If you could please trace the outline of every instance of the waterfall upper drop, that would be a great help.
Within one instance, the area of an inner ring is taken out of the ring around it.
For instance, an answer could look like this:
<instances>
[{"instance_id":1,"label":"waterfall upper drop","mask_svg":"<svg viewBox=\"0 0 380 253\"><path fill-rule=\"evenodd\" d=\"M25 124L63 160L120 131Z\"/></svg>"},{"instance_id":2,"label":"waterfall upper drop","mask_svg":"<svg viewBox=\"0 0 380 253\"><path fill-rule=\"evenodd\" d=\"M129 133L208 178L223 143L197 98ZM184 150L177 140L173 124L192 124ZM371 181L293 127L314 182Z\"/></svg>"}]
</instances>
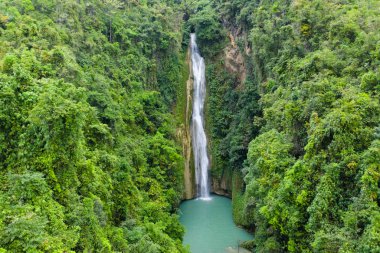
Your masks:
<instances>
[{"instance_id":1,"label":"waterfall upper drop","mask_svg":"<svg viewBox=\"0 0 380 253\"><path fill-rule=\"evenodd\" d=\"M206 93L205 66L204 60L201 56L196 41L196 36L193 32L191 35L191 56L193 76L194 78L193 87L194 91L193 96L192 128L192 143L194 154L195 173L196 175L197 193L198 197L206 199L210 196L210 185L208 176L209 162L207 151L207 140L204 128L204 105Z\"/></svg>"}]
</instances>

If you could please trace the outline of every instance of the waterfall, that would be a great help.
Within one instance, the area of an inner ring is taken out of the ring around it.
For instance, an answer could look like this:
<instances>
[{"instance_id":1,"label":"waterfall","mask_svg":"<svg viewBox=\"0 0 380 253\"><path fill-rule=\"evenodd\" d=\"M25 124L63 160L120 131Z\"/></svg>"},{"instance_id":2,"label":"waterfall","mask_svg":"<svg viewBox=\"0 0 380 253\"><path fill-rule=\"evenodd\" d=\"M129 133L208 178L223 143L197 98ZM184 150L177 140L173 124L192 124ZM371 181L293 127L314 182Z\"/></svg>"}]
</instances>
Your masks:
<instances>
[{"instance_id":1,"label":"waterfall","mask_svg":"<svg viewBox=\"0 0 380 253\"><path fill-rule=\"evenodd\" d=\"M193 76L194 77L193 86L194 91L193 96L192 128L192 137L194 156L195 171L198 197L206 199L209 198L210 193L209 186L208 172L209 162L207 151L207 140L204 128L204 105L206 92L205 69L205 65L204 60L201 56L196 41L196 36L193 32L191 35L191 56Z\"/></svg>"}]
</instances>

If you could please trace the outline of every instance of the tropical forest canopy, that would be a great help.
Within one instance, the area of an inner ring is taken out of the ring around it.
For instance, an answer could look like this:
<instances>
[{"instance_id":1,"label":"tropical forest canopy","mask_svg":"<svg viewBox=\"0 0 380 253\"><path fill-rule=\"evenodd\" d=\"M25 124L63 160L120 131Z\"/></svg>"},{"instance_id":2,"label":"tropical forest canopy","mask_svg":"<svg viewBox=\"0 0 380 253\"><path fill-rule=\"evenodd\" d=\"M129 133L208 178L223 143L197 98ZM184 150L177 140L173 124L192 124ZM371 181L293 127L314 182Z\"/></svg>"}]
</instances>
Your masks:
<instances>
[{"instance_id":1,"label":"tropical forest canopy","mask_svg":"<svg viewBox=\"0 0 380 253\"><path fill-rule=\"evenodd\" d=\"M178 220L178 206L183 194L183 161L177 128L184 124L185 84L188 74L186 56L190 32L196 32L202 55L206 58L208 95L206 108L207 128L212 161L211 173L214 179L228 174L233 181L232 192L235 222L253 231L255 240L244 243L246 248L259 252L380 252L380 2L376 0L197 0L193 1L157 0L1 0L0 5L0 252L189 252L182 244L184 230ZM225 50L233 42L243 57L244 74L226 70Z\"/></svg>"},{"instance_id":2,"label":"tropical forest canopy","mask_svg":"<svg viewBox=\"0 0 380 253\"><path fill-rule=\"evenodd\" d=\"M178 146L174 141L174 118L169 114L176 98L175 90L179 84L181 27L182 16L175 10L171 1L125 1L107 0L103 1L49 0L1 0L0 5L0 247L0 252L123 252L185 252L182 243L183 229L178 220L176 210L181 197L182 181L182 160Z\"/></svg>"}]
</instances>

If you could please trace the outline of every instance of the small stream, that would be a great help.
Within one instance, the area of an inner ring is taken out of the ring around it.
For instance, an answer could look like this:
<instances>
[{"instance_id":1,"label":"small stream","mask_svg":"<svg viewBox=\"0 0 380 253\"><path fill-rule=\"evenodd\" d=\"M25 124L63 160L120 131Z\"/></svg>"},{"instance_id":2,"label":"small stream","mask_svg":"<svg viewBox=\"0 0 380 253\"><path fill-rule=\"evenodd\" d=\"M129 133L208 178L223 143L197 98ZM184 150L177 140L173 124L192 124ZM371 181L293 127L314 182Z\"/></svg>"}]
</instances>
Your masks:
<instances>
[{"instance_id":1,"label":"small stream","mask_svg":"<svg viewBox=\"0 0 380 253\"><path fill-rule=\"evenodd\" d=\"M237 246L239 241L252 240L253 236L243 229L236 226L233 221L232 216L232 207L231 200L225 197L215 195L211 195L211 199L207 200L197 199L185 201L181 204L180 208L181 212L180 221L185 227L184 245L190 245L190 249L192 253L245 253L249 251L240 248L238 252Z\"/></svg>"}]
</instances>

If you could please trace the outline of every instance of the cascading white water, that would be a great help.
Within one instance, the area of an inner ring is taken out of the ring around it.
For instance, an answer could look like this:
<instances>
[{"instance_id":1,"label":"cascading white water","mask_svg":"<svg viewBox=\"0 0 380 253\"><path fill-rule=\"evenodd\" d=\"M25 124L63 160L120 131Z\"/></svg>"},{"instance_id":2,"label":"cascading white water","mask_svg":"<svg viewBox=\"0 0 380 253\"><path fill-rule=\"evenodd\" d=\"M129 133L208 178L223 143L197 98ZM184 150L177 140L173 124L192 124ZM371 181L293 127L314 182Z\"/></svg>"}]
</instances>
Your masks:
<instances>
[{"instance_id":1,"label":"cascading white water","mask_svg":"<svg viewBox=\"0 0 380 253\"><path fill-rule=\"evenodd\" d=\"M198 197L205 199L209 198L210 195L208 173L209 161L207 151L207 140L204 128L204 105L206 92L205 67L204 59L201 56L196 41L196 36L193 32L191 35L191 54L193 77L194 77L193 86L194 91L193 96L192 128L192 137L194 156L197 191Z\"/></svg>"}]
</instances>

